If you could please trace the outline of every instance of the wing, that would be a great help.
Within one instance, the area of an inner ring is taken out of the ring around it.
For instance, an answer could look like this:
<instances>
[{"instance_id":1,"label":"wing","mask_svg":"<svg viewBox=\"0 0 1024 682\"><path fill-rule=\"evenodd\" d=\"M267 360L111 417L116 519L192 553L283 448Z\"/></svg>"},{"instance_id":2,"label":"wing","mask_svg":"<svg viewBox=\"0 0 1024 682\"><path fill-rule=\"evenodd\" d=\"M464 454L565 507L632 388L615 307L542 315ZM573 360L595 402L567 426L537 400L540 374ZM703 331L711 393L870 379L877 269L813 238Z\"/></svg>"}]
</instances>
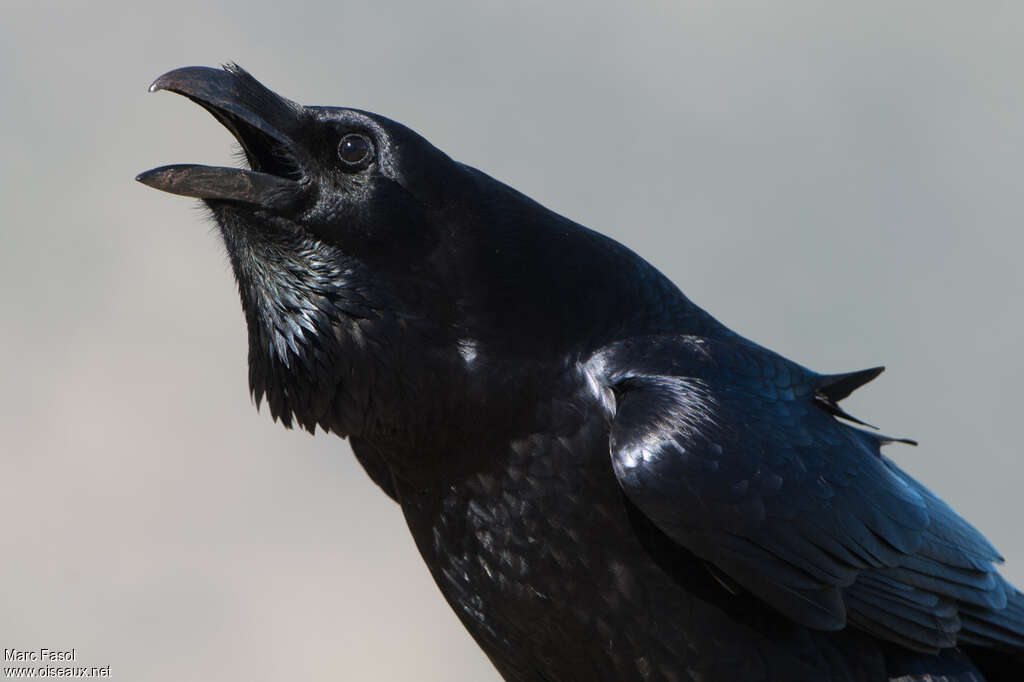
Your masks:
<instances>
[{"instance_id":1,"label":"wing","mask_svg":"<svg viewBox=\"0 0 1024 682\"><path fill-rule=\"evenodd\" d=\"M992 614L1017 601L1016 592L995 573L992 563L1001 559L988 542L935 496L880 454L880 446L893 439L848 426L834 416L848 417L835 403L882 370L822 376L738 337L717 340L690 336L660 336L617 343L596 354L590 366L616 398L609 445L614 472L627 497L670 537L710 563L726 584L737 583L798 623L817 629L840 629L849 621L876 635L923 651L955 645L959 633L1007 644L1024 634L1024 624L1011 617L975 625L977 614Z\"/></svg>"}]
</instances>

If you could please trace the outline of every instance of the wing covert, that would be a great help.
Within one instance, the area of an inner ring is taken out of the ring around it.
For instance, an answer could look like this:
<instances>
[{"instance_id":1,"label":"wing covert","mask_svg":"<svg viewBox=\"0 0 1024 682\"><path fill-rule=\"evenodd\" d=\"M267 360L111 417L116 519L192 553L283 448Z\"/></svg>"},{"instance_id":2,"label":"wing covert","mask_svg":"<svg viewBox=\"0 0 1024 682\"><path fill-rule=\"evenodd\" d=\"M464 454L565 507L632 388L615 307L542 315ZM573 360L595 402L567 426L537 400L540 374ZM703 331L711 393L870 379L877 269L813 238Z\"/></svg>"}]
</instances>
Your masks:
<instances>
[{"instance_id":1,"label":"wing covert","mask_svg":"<svg viewBox=\"0 0 1024 682\"><path fill-rule=\"evenodd\" d=\"M617 399L610 444L613 469L625 493L660 529L795 621L818 629L838 629L846 624L846 607L841 593L866 569L898 566L921 546L929 520L926 504L920 493L877 455L880 437L841 424L814 402L818 375L750 343L688 337L657 337L611 348L599 360Z\"/></svg>"}]
</instances>

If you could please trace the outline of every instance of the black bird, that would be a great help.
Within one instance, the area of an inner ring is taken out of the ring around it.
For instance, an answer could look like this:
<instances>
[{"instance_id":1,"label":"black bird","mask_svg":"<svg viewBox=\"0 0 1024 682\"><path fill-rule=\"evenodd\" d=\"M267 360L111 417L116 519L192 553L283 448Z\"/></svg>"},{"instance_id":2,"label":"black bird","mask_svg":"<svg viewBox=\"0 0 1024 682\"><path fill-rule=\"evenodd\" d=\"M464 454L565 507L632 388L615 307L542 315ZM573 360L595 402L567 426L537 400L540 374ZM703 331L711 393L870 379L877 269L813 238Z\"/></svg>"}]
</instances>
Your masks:
<instances>
[{"instance_id":1,"label":"black bird","mask_svg":"<svg viewBox=\"0 0 1024 682\"><path fill-rule=\"evenodd\" d=\"M836 375L817 374L733 333L693 303L651 265L620 244L560 216L480 171L454 161L414 132L381 116L354 109L302 106L275 94L235 65L221 70L191 66L164 74L149 89L181 93L212 113L238 139L251 170L184 165L160 167L137 177L151 187L204 200L220 228L236 277L248 327L251 392L282 423L346 436L369 477L400 505L423 558L448 602L505 679L514 681L633 680L655 681L853 680L948 681L1024 679L1024 597L995 571L1001 557L979 532L879 451L891 439L857 427L837 403L881 372L881 368Z\"/></svg>"}]
</instances>

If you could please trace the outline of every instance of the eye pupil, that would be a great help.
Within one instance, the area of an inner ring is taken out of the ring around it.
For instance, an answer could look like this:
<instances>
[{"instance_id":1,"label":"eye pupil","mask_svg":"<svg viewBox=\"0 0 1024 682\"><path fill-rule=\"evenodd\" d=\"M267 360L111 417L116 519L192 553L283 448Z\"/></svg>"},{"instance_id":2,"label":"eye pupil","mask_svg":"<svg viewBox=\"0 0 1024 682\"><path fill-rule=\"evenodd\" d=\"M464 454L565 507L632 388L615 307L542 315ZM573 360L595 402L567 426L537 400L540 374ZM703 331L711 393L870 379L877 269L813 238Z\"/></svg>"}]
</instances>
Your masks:
<instances>
[{"instance_id":1,"label":"eye pupil","mask_svg":"<svg viewBox=\"0 0 1024 682\"><path fill-rule=\"evenodd\" d=\"M364 163L370 155L371 149L371 144L368 138L360 134L347 134L342 139L339 145L339 157L345 164L352 165L358 165Z\"/></svg>"}]
</instances>

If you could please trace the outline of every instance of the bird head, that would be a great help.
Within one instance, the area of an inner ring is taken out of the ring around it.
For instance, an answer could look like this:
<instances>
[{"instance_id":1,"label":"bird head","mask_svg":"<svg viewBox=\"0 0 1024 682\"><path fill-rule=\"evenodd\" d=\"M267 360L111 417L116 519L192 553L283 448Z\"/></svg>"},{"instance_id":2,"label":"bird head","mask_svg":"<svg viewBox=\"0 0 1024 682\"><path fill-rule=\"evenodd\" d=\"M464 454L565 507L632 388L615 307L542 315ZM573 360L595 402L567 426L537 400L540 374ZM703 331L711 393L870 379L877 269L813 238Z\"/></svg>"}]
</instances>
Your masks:
<instances>
[{"instance_id":1,"label":"bird head","mask_svg":"<svg viewBox=\"0 0 1024 682\"><path fill-rule=\"evenodd\" d=\"M409 128L383 117L356 109L299 105L271 91L236 65L223 68L187 67L160 76L149 89L176 92L204 107L234 135L242 149L247 169L173 164L141 173L137 179L150 187L203 200L220 229L236 277L249 331L250 388L257 404L265 398L275 419L347 435L387 438L391 434L459 434L460 419L467 429L486 429L488 396L526 390L564 371L576 357L615 337L617 328L657 330L682 297L674 286L629 250L552 212L481 172L453 160ZM493 409L502 424L509 422L507 405Z\"/></svg>"},{"instance_id":2,"label":"bird head","mask_svg":"<svg viewBox=\"0 0 1024 682\"><path fill-rule=\"evenodd\" d=\"M407 344L429 354L435 346L452 346L453 298L440 293L450 269L446 268L440 219L461 174L459 166L412 130L383 117L350 108L303 106L277 95L236 65L223 68L185 67L160 76L149 89L179 93L205 108L232 133L242 148L246 169L175 164L143 172L136 179L156 189L203 200L220 229L238 284L250 338L250 387L257 404L265 397L272 415L290 426L293 420L312 431L316 425L345 434L364 428L355 415L365 414L370 383L387 381Z\"/></svg>"}]
</instances>

